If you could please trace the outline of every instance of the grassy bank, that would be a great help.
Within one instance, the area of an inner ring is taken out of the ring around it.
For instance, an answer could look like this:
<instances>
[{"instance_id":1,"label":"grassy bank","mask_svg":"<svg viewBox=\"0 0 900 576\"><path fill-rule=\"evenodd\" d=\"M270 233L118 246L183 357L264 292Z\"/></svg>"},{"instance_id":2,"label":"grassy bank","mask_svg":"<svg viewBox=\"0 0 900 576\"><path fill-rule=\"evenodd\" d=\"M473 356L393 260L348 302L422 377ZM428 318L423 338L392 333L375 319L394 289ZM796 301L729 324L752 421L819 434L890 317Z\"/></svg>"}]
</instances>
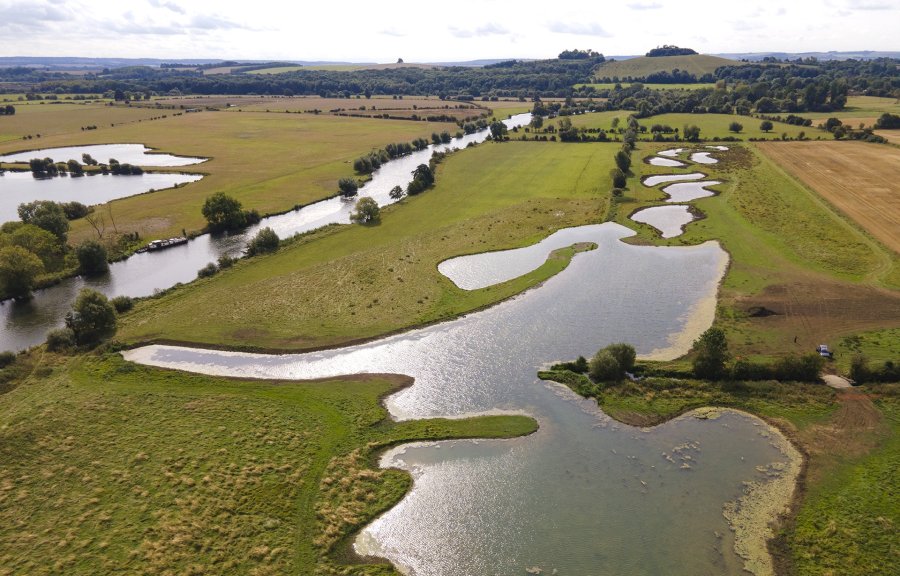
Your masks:
<instances>
[{"instance_id":1,"label":"grassy bank","mask_svg":"<svg viewBox=\"0 0 900 576\"><path fill-rule=\"evenodd\" d=\"M508 282L475 291L461 290L437 271L437 264L450 257L531 244L564 227L602 221L608 202L608 174L616 144L568 146L529 142L512 142L504 144L487 144L461 151L439 165L436 188L383 210L380 226L343 226L312 235L270 256L244 261L229 270L140 305L124 321L118 337L129 342L165 340L243 348L298 349L337 345L455 316L499 301L534 286L565 267L569 257L553 258L536 271Z\"/></svg>"},{"instance_id":2,"label":"grassy bank","mask_svg":"<svg viewBox=\"0 0 900 576\"><path fill-rule=\"evenodd\" d=\"M537 426L532 419L518 416L486 417L461 420L421 420L398 423L388 420L379 399L409 383L408 379L387 376L299 383L239 381L144 368L124 362L117 354L68 359L36 355L20 359L22 373L32 373L0 399L0 574L213 574L336 574L349 537L374 516L395 504L412 484L406 472L376 469L373 453L381 447L410 440L467 437L508 437L531 433ZM394 574L390 565L378 564L349 569L354 574Z\"/></svg>"}]
</instances>

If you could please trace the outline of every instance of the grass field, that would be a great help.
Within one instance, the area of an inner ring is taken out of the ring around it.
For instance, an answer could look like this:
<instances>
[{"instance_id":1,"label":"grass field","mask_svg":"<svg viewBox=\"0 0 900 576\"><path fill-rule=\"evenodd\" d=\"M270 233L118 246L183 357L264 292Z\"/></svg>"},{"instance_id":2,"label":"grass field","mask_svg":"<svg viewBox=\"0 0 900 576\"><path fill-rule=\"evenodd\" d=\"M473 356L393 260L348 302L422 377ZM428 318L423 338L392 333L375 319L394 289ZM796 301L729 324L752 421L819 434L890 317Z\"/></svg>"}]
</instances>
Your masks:
<instances>
[{"instance_id":1,"label":"grass field","mask_svg":"<svg viewBox=\"0 0 900 576\"><path fill-rule=\"evenodd\" d=\"M701 128L700 137L704 139L734 137L744 140L752 138L780 139L782 133L786 133L789 138L797 138L800 132L804 132L807 138L826 137L831 140L831 135L812 127L800 127L774 121L774 129L768 134L759 129L761 120L745 116L722 114L688 114L670 113L640 119L639 123L648 129L654 124L667 125L682 131L685 125L695 125ZM585 114L570 117L574 126L579 127L610 130L612 119L618 117L620 121L620 127L624 127L627 119L632 112L623 110ZM739 122L744 127L740 133L734 133L729 130L731 122Z\"/></svg>"},{"instance_id":2,"label":"grass field","mask_svg":"<svg viewBox=\"0 0 900 576\"><path fill-rule=\"evenodd\" d=\"M530 287L566 266L566 260L552 260L530 275L492 287L469 292L461 290L436 270L438 262L453 256L535 243L559 228L602 220L609 196L606 184L617 144L597 144L570 146L512 141L506 144L486 144L454 154L439 168L436 188L385 210L379 227L348 226L315 235L272 256L241 262L232 269L141 305L125 321L118 337L130 342L160 339L241 347L300 349L341 344L432 321L446 319L498 301Z\"/></svg>"},{"instance_id":3,"label":"grass field","mask_svg":"<svg viewBox=\"0 0 900 576\"><path fill-rule=\"evenodd\" d=\"M101 103L80 103L61 101L54 103L47 101L43 104L35 103L24 105L15 104L17 114L10 116L0 116L0 148L5 151L47 147L46 142L49 136L76 135L84 134L81 128L87 126L97 126L97 130L91 130L92 135L99 133L109 137L114 124L118 126L129 123L146 122L151 119L171 112L138 107L108 106ZM35 136L30 140L22 140L27 135Z\"/></svg>"},{"instance_id":4,"label":"grass field","mask_svg":"<svg viewBox=\"0 0 900 576\"><path fill-rule=\"evenodd\" d=\"M646 88L656 90L689 90L710 89L715 88L715 83L694 83L686 84L682 83L668 84L641 83ZM598 90L612 90L616 85L616 83L593 83L589 84L577 84L573 87L577 89L586 86L593 87ZM622 87L626 88L631 86L630 82L619 83Z\"/></svg>"},{"instance_id":5,"label":"grass field","mask_svg":"<svg viewBox=\"0 0 900 576\"><path fill-rule=\"evenodd\" d=\"M853 128L858 128L860 122L866 126L873 126L878 117L885 113L900 114L900 99L869 96L849 96L844 110L827 113L804 113L800 116L813 119L815 124L820 123L831 117L836 117Z\"/></svg>"},{"instance_id":6,"label":"grass field","mask_svg":"<svg viewBox=\"0 0 900 576\"><path fill-rule=\"evenodd\" d=\"M382 447L409 440L460 437L509 437L533 432L537 423L523 416L484 417L464 420L421 420L397 423L389 419L379 399L410 382L402 377L373 377L303 383L240 381L150 369L124 362L118 354L67 359L36 355L18 360L33 373L0 400L0 574L255 574L260 575L334 573L350 536L378 514L395 504L412 485L406 472L377 469L372 453ZM397 574L389 565L377 564L353 570L355 574Z\"/></svg>"},{"instance_id":7,"label":"grass field","mask_svg":"<svg viewBox=\"0 0 900 576\"><path fill-rule=\"evenodd\" d=\"M760 144L760 149L795 177L814 190L889 248L900 254L900 150L886 146L876 146L860 142L793 142L774 144Z\"/></svg>"},{"instance_id":8,"label":"grass field","mask_svg":"<svg viewBox=\"0 0 900 576\"><path fill-rule=\"evenodd\" d=\"M183 169L209 174L202 180L187 186L119 200L112 203L118 227L121 231L137 231L146 239L180 235L182 230L201 230L206 224L200 210L206 197L220 191L235 197L247 208L253 208L263 214L283 211L335 194L338 178L353 176L352 159L392 142L406 142L444 130L456 130L455 124L364 119L330 116L248 113L201 112L149 122L125 124L109 129L65 134L40 139L39 146L46 147L79 144L137 142L174 154L212 158L200 166ZM74 242L93 233L85 221L75 221L70 236ZM22 149L22 145L17 142L0 144L0 152ZM145 114L157 114L147 109L127 109Z\"/></svg>"},{"instance_id":9,"label":"grass field","mask_svg":"<svg viewBox=\"0 0 900 576\"><path fill-rule=\"evenodd\" d=\"M694 55L653 57L641 57L618 61L609 61L598 66L594 72L594 77L598 79L609 78L618 78L622 80L629 78L642 78L651 73L669 71L676 69L693 74L698 78L706 73L713 74L717 68L724 66L740 66L741 62L714 56L698 54Z\"/></svg>"}]
</instances>

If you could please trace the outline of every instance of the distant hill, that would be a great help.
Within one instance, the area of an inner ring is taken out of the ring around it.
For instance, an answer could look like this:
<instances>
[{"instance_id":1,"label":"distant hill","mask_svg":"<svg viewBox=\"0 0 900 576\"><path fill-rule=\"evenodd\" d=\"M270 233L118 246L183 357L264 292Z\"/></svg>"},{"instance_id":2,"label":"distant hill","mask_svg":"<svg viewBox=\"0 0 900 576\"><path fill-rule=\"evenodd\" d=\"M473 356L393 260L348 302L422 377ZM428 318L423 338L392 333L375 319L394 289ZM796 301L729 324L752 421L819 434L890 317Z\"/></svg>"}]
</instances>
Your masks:
<instances>
[{"instance_id":1,"label":"distant hill","mask_svg":"<svg viewBox=\"0 0 900 576\"><path fill-rule=\"evenodd\" d=\"M718 67L732 65L741 65L741 62L715 56L695 54L696 55L650 57L643 56L620 61L608 61L595 69L595 78L599 81L608 81L615 77L624 80L628 78L641 79L651 74L663 72L671 72L676 69L693 75L699 80L702 75L714 73Z\"/></svg>"},{"instance_id":2,"label":"distant hill","mask_svg":"<svg viewBox=\"0 0 900 576\"><path fill-rule=\"evenodd\" d=\"M815 58L821 61L854 59L859 60L869 60L879 58L900 58L900 52L894 51L831 51L827 52L803 52L799 53L791 52L771 52L718 54L719 56L738 60L760 61L764 58L769 57L773 57L782 60L795 60L798 58Z\"/></svg>"}]
</instances>

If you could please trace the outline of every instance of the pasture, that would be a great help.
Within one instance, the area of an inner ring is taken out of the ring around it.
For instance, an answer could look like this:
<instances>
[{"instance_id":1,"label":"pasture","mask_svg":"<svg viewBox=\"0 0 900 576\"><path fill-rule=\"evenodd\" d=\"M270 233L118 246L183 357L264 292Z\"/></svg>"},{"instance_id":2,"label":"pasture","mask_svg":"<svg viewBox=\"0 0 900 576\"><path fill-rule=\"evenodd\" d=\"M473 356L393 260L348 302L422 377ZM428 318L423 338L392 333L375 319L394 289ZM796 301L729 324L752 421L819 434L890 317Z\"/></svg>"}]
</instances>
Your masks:
<instances>
[{"instance_id":1,"label":"pasture","mask_svg":"<svg viewBox=\"0 0 900 576\"><path fill-rule=\"evenodd\" d=\"M332 570L347 558L344 540L384 510L396 504L411 486L411 477L402 471L374 469L373 450L399 442L457 437L507 437L533 433L537 423L524 416L485 417L461 420L420 420L398 423L388 418L380 400L411 381L399 376L352 377L314 382L240 381L150 369L125 362L118 354L65 359L48 353L21 357L23 376L17 388L0 396L0 564L2 574L189 574L220 573L263 574L313 574ZM381 564L378 574L396 574L389 566Z\"/></svg>"},{"instance_id":2,"label":"pasture","mask_svg":"<svg viewBox=\"0 0 900 576\"><path fill-rule=\"evenodd\" d=\"M118 337L126 341L169 340L246 348L305 349L342 344L456 316L496 302L529 288L565 267L569 259L551 259L532 274L491 287L472 291L461 290L437 271L437 263L454 256L532 244L560 228L602 221L608 202L608 175L617 144L594 144L570 146L530 142L511 142L503 144L485 144L457 152L438 167L436 187L383 210L380 226L345 226L310 235L270 256L243 261L212 278L196 282L157 299L142 302L124 321Z\"/></svg>"},{"instance_id":3,"label":"pasture","mask_svg":"<svg viewBox=\"0 0 900 576\"><path fill-rule=\"evenodd\" d=\"M698 78L705 74L713 74L717 68L724 66L741 66L742 62L709 55L697 54L693 55L652 57L640 57L617 61L608 61L598 66L594 72L594 77L599 80L606 78L624 80L630 78L638 79L653 73L666 71L670 72L676 69L693 74Z\"/></svg>"},{"instance_id":4,"label":"pasture","mask_svg":"<svg viewBox=\"0 0 900 576\"><path fill-rule=\"evenodd\" d=\"M99 133L107 136L116 126L141 122L147 123L153 118L172 113L168 111L160 111L148 108L119 106L108 106L102 103L82 103L62 100L34 102L27 104L15 102L16 114L11 116L0 116L0 147L4 152L48 147L48 137L68 136L77 138L87 133L81 127L96 126L97 130L91 130L92 135ZM29 141L23 138L29 135L33 136Z\"/></svg>"},{"instance_id":5,"label":"pasture","mask_svg":"<svg viewBox=\"0 0 900 576\"><path fill-rule=\"evenodd\" d=\"M799 180L820 195L894 252L900 253L900 150L886 146L876 146L860 142L793 142L780 144L760 144L760 150Z\"/></svg>"},{"instance_id":6,"label":"pasture","mask_svg":"<svg viewBox=\"0 0 900 576\"><path fill-rule=\"evenodd\" d=\"M868 127L874 126L878 117L885 113L900 115L900 99L869 96L849 96L845 108L839 111L824 113L800 113L803 117L813 119L814 124L824 123L829 117L836 117L844 123L855 129L861 124Z\"/></svg>"},{"instance_id":7,"label":"pasture","mask_svg":"<svg viewBox=\"0 0 900 576\"><path fill-rule=\"evenodd\" d=\"M783 132L790 138L797 138L802 131L806 137L814 139L819 136L831 138L831 135L812 127L800 127L773 121L774 129L767 133L760 129L761 120L745 116L724 114L692 114L670 113L638 119L639 125L647 127L648 133L651 126L655 124L667 125L682 132L685 125L695 125L701 128L700 137L704 139L735 137L742 140L753 138L780 139ZM624 110L569 116L574 126L579 127L610 130L612 119L617 117L621 120L619 126L624 129L629 115L634 112ZM739 122L743 127L739 133L730 132L729 125L733 122Z\"/></svg>"}]
</instances>

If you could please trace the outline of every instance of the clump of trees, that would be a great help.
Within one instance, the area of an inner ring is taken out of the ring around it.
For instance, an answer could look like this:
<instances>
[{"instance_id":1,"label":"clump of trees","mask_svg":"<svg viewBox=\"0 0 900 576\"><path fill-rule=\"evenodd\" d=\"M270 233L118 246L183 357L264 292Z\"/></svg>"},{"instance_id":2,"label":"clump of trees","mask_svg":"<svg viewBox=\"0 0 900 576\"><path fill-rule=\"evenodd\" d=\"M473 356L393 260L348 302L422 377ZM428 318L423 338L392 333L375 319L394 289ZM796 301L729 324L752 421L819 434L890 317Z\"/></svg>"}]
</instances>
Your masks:
<instances>
[{"instance_id":1,"label":"clump of trees","mask_svg":"<svg viewBox=\"0 0 900 576\"><path fill-rule=\"evenodd\" d=\"M900 129L900 115L885 113L876 120L875 127L877 129Z\"/></svg>"},{"instance_id":2,"label":"clump of trees","mask_svg":"<svg viewBox=\"0 0 900 576\"><path fill-rule=\"evenodd\" d=\"M80 273L90 276L100 275L108 272L109 268L107 260L107 251L102 245L93 240L86 240L77 247L75 251L79 264Z\"/></svg>"},{"instance_id":3,"label":"clump of trees","mask_svg":"<svg viewBox=\"0 0 900 576\"><path fill-rule=\"evenodd\" d=\"M357 194L359 187L357 180L353 178L341 178L338 182L338 189L341 196L345 198L349 198Z\"/></svg>"},{"instance_id":4,"label":"clump of trees","mask_svg":"<svg viewBox=\"0 0 900 576\"><path fill-rule=\"evenodd\" d=\"M625 343L615 343L605 347L597 352L589 363L589 374L595 382L621 381L626 375L634 369L636 354L634 347Z\"/></svg>"},{"instance_id":5,"label":"clump of trees","mask_svg":"<svg viewBox=\"0 0 900 576\"><path fill-rule=\"evenodd\" d=\"M13 245L0 249L0 287L6 297L25 298L30 295L35 283L36 278L44 271L44 265L36 255L22 247Z\"/></svg>"},{"instance_id":6,"label":"clump of trees","mask_svg":"<svg viewBox=\"0 0 900 576\"><path fill-rule=\"evenodd\" d=\"M207 222L207 229L211 232L217 232L238 230L260 221L259 213L254 210L243 210L240 201L221 192L218 192L206 198L201 211Z\"/></svg>"},{"instance_id":7,"label":"clump of trees","mask_svg":"<svg viewBox=\"0 0 900 576\"><path fill-rule=\"evenodd\" d=\"M250 242L246 250L246 254L251 257L262 254L273 252L277 250L280 244L280 239L276 233L269 227L264 227L257 234Z\"/></svg>"},{"instance_id":8,"label":"clump of trees","mask_svg":"<svg viewBox=\"0 0 900 576\"><path fill-rule=\"evenodd\" d=\"M851 361L849 377L857 384L888 382L896 382L900 381L900 362L895 362L891 360L887 360L879 368L872 368L868 358L862 354L855 354Z\"/></svg>"},{"instance_id":9,"label":"clump of trees","mask_svg":"<svg viewBox=\"0 0 900 576\"><path fill-rule=\"evenodd\" d=\"M83 288L76 299L72 309L65 317L66 328L70 330L75 344L82 346L88 346L96 344L114 334L116 329L116 311L105 295L88 288Z\"/></svg>"},{"instance_id":10,"label":"clump of trees","mask_svg":"<svg viewBox=\"0 0 900 576\"><path fill-rule=\"evenodd\" d=\"M674 56L683 55L693 55L698 53L694 50L689 48L683 48L673 45L665 45L655 48L646 53L645 56L650 57Z\"/></svg>"},{"instance_id":11,"label":"clump of trees","mask_svg":"<svg viewBox=\"0 0 900 576\"><path fill-rule=\"evenodd\" d=\"M563 60L575 60L598 59L602 61L603 55L590 49L582 50L574 49L572 50L565 50L558 54L558 59Z\"/></svg>"},{"instance_id":12,"label":"clump of trees","mask_svg":"<svg viewBox=\"0 0 900 576\"><path fill-rule=\"evenodd\" d=\"M15 107L12 105L7 105L5 106L0 106L0 115L6 115L8 116L15 115L16 111Z\"/></svg>"},{"instance_id":13,"label":"clump of trees","mask_svg":"<svg viewBox=\"0 0 900 576\"><path fill-rule=\"evenodd\" d=\"M416 195L430 188L434 183L435 179L433 170L428 164L420 164L412 173L413 177L412 181L408 184L406 193L409 195Z\"/></svg>"},{"instance_id":14,"label":"clump of trees","mask_svg":"<svg viewBox=\"0 0 900 576\"><path fill-rule=\"evenodd\" d=\"M380 209L376 201L370 197L362 197L357 202L354 210L350 216L352 222L360 224L376 224L380 222Z\"/></svg>"}]
</instances>

